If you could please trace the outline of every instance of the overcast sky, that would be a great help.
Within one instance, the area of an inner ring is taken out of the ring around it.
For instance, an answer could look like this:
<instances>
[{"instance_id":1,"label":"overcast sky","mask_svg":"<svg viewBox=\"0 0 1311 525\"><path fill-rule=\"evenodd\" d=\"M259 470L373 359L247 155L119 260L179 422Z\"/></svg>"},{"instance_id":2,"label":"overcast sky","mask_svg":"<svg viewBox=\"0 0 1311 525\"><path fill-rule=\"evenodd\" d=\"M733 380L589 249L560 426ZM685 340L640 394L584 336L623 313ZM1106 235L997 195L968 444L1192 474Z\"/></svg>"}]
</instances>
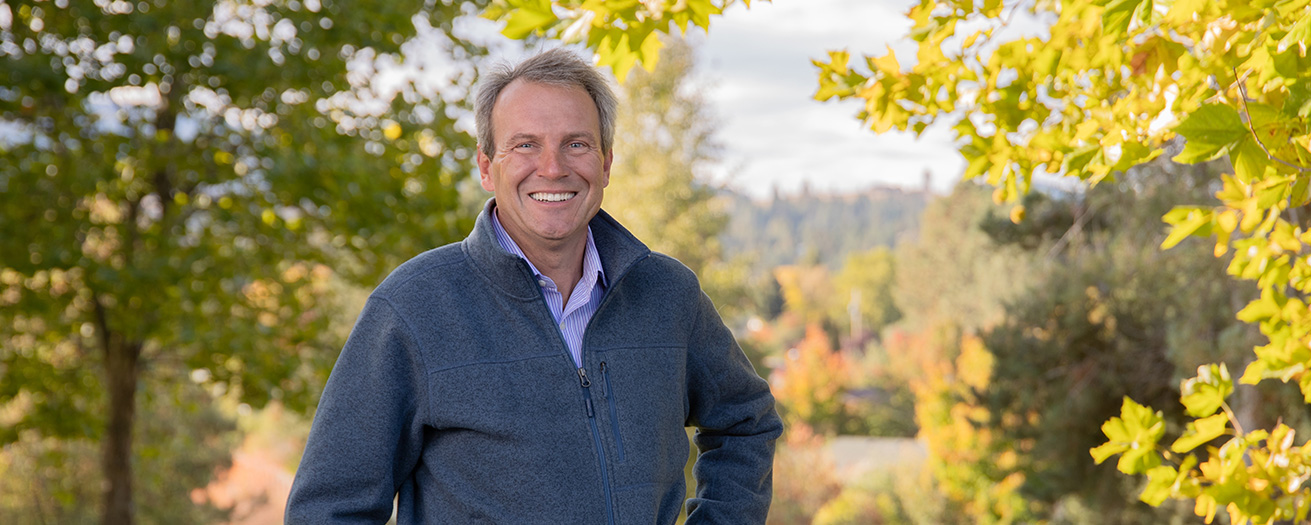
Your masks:
<instances>
[{"instance_id":1,"label":"overcast sky","mask_svg":"<svg viewBox=\"0 0 1311 525\"><path fill-rule=\"evenodd\" d=\"M719 138L725 147L723 164L716 169L716 179L756 196L767 196L775 184L784 192L798 191L806 180L814 192L832 192L862 189L875 185L921 186L925 169L932 173L934 189L946 192L958 179L965 165L944 131L931 131L917 141L912 135L892 133L876 135L854 118L861 105L857 101L819 103L812 98L817 86L816 70L810 60L826 57L829 50L848 49L856 62L862 54L882 54L889 44L902 56L913 56L914 44L903 37L912 23L904 16L914 0L775 0L771 3L754 2L749 10L738 4L712 20L710 35L699 34L702 75L711 85L708 95L720 123Z\"/></svg>"}]
</instances>

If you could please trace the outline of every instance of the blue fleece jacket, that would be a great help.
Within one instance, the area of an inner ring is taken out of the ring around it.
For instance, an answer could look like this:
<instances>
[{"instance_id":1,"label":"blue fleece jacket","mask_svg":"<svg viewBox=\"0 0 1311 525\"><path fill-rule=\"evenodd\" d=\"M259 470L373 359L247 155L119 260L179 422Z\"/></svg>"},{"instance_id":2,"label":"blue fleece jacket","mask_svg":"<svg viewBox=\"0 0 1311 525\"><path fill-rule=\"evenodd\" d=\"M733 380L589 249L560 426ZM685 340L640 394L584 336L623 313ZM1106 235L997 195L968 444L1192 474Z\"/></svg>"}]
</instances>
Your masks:
<instances>
[{"instance_id":1,"label":"blue fleece jacket","mask_svg":"<svg viewBox=\"0 0 1311 525\"><path fill-rule=\"evenodd\" d=\"M696 497L688 499L689 523L763 524L770 503L773 444L783 429L767 384L754 371L688 268L669 257L652 252L603 211L589 223L610 285L584 334L582 371L577 369L526 262L498 247L488 213L494 203L489 201L468 239L423 253L397 268L371 295L325 387L287 506L287 524L384 523L398 498L398 523L673 524L686 492L683 473L688 451L684 426L697 427Z\"/></svg>"}]
</instances>

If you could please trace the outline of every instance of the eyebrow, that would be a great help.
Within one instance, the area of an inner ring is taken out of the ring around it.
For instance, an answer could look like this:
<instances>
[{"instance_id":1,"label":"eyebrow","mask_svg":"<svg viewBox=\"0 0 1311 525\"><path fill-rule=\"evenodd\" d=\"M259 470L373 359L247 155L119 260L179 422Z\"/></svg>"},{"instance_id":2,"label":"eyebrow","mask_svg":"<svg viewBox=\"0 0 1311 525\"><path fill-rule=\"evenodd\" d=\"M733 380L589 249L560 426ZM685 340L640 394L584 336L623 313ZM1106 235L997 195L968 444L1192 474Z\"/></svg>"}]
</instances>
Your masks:
<instances>
[{"instance_id":1,"label":"eyebrow","mask_svg":"<svg viewBox=\"0 0 1311 525\"><path fill-rule=\"evenodd\" d=\"M525 141L540 141L541 137L537 135L519 132L506 139L508 144L513 144ZM586 139L592 141L596 140L595 136L592 132L582 131L580 132L574 132L566 134L562 142L566 142L579 139Z\"/></svg>"},{"instance_id":2,"label":"eyebrow","mask_svg":"<svg viewBox=\"0 0 1311 525\"><path fill-rule=\"evenodd\" d=\"M595 137L593 133L589 132L576 132L565 135L565 141L569 141L579 139L586 139L594 141Z\"/></svg>"}]
</instances>

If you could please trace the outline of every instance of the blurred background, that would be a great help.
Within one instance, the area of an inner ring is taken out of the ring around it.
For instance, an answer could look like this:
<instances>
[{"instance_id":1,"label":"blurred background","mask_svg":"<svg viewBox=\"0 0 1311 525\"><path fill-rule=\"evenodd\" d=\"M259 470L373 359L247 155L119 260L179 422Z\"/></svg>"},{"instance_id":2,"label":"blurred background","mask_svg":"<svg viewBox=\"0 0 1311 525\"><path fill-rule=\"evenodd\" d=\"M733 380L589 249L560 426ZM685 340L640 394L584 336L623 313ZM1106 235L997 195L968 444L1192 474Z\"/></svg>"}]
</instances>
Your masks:
<instances>
[{"instance_id":1,"label":"blurred background","mask_svg":"<svg viewBox=\"0 0 1311 525\"><path fill-rule=\"evenodd\" d=\"M324 0L184 2L108 0L0 1L0 408L0 523L278 523L323 383L368 293L397 264L427 249L464 238L487 194L477 187L469 92L489 55L518 57L540 45L508 41L478 15L485 1L396 1L361 7ZM847 108L810 102L814 74L803 57L822 54L825 34L846 30L801 18L781 0L765 8L754 34L727 18L717 36L669 40L653 73L636 69L624 84L612 181L603 206L654 249L675 256L694 269L761 375L769 379L788 427L776 458L771 523L1183 523L1196 521L1189 506L1150 507L1136 500L1141 481L1093 464L1088 449L1105 441L1099 425L1118 412L1123 395L1166 410L1172 431L1183 425L1177 384L1205 362L1240 369L1260 335L1233 317L1252 291L1224 277L1224 263L1199 241L1162 253L1162 214L1178 203L1210 205L1219 166L1149 163L1095 188L1037 183L1019 217L993 203L992 188L958 181L963 166L944 133L920 139L865 133ZM1254 428L1282 422L1308 432L1307 410L1296 390L1266 386L1241 389L1234 411ZM904 11L909 2L860 3L874 14ZM910 25L894 22L872 38L883 44ZM834 0L824 6L855 10L854 3Z\"/></svg>"}]
</instances>

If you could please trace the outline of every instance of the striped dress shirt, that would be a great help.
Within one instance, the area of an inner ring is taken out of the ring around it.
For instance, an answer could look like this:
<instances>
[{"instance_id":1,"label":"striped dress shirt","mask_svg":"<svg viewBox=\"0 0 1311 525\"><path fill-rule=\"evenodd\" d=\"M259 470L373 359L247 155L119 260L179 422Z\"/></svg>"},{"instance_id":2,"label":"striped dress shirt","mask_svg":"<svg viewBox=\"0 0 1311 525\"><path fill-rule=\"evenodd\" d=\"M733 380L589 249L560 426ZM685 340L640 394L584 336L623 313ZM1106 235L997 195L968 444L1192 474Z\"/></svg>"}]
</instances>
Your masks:
<instances>
[{"instance_id":1,"label":"striped dress shirt","mask_svg":"<svg viewBox=\"0 0 1311 525\"><path fill-rule=\"evenodd\" d=\"M580 280L574 287L567 304L563 304L563 296L551 279L540 272L503 228L495 210L492 211L492 222L497 240L503 249L527 262L534 275L577 368L582 367L581 345L585 329L592 316L600 304L606 284L605 277L589 225L587 232L587 240L583 256L583 268Z\"/></svg>"}]
</instances>

